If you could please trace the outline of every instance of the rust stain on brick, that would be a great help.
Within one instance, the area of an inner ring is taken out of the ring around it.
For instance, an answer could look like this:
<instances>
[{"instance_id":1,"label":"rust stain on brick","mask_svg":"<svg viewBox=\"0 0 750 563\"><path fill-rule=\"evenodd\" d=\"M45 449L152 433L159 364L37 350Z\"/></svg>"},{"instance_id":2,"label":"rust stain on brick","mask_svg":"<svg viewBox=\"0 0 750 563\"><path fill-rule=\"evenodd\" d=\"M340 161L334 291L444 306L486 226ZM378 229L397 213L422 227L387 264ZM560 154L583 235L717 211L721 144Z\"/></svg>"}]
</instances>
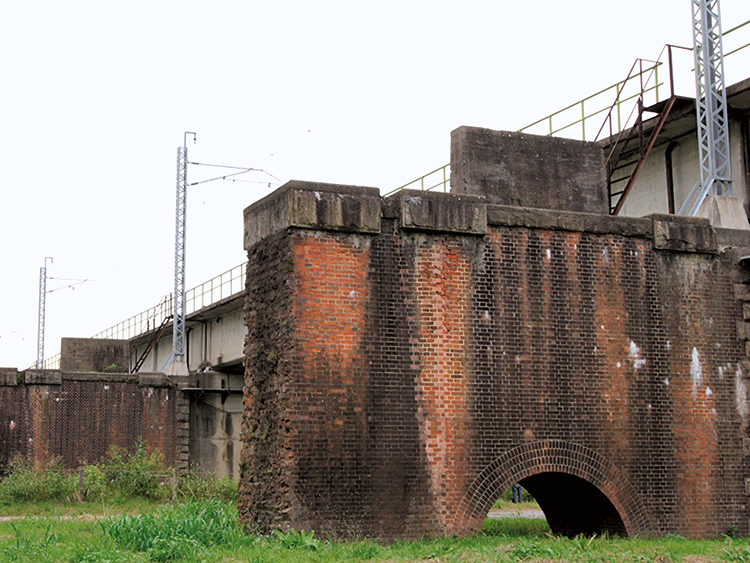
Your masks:
<instances>
[{"instance_id":1,"label":"rust stain on brick","mask_svg":"<svg viewBox=\"0 0 750 563\"><path fill-rule=\"evenodd\" d=\"M454 507L460 502L460 498L467 485L466 479L468 455L468 426L470 422L468 391L467 353L469 341L469 317L471 285L470 265L463 255L460 241L444 241L439 239L420 245L415 263L416 277L415 291L419 316L419 373L417 391L420 402L420 427L431 478L431 488L441 529L453 532Z\"/></svg>"},{"instance_id":2,"label":"rust stain on brick","mask_svg":"<svg viewBox=\"0 0 750 563\"><path fill-rule=\"evenodd\" d=\"M673 330L685 337L670 343L670 367L667 386L674 409L672 428L675 438L675 452L680 468L676 475L682 533L691 537L703 537L720 533L716 526L715 509L718 486L717 479L719 437L715 399L717 389L715 382L716 367L714 357L715 343L708 329L713 322L713 312L706 306L710 301L709 294L713 291L709 262L698 257L685 267L677 267L675 274L687 284L674 284L670 318Z\"/></svg>"},{"instance_id":3,"label":"rust stain on brick","mask_svg":"<svg viewBox=\"0 0 750 563\"><path fill-rule=\"evenodd\" d=\"M633 369L628 356L631 341L627 322L628 308L622 276L623 266L621 253L623 249L608 237L600 243L595 269L596 273L596 303L594 319L596 326L596 354L602 358L603 380L600 392L600 405L604 409L603 432L606 442L605 446L615 462L621 464L631 454L629 396Z\"/></svg>"}]
</instances>

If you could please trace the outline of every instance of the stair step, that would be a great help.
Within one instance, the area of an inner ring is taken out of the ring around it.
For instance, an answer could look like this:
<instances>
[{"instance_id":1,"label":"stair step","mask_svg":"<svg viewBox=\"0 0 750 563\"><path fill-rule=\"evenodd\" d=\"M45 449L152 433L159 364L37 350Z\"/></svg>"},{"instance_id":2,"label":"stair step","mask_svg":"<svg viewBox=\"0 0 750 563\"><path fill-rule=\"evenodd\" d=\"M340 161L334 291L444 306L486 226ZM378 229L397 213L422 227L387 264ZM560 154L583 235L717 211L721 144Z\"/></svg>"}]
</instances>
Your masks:
<instances>
[{"instance_id":1,"label":"stair step","mask_svg":"<svg viewBox=\"0 0 750 563\"><path fill-rule=\"evenodd\" d=\"M638 159L633 161L629 161L624 164L620 164L612 169L611 172L613 173L619 170L621 170L629 167L634 166L638 163Z\"/></svg>"}]
</instances>

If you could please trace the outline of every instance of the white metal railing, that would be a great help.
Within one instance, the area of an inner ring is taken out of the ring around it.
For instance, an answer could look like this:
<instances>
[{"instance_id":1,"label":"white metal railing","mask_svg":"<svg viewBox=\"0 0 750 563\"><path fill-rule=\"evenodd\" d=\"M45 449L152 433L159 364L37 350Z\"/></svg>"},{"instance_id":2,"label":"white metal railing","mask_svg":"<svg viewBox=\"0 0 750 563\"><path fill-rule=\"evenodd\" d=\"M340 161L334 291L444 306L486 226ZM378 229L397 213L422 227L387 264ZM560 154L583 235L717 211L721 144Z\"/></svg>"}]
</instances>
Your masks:
<instances>
[{"instance_id":1,"label":"white metal railing","mask_svg":"<svg viewBox=\"0 0 750 563\"><path fill-rule=\"evenodd\" d=\"M186 291L186 314L190 314L234 295L244 290L247 261L244 263L229 270L196 287Z\"/></svg>"},{"instance_id":2,"label":"white metal railing","mask_svg":"<svg viewBox=\"0 0 750 563\"><path fill-rule=\"evenodd\" d=\"M190 314L230 297L234 296L244 291L247 261L191 289L187 290L185 299L186 315ZM168 318L173 315L173 300L171 292L159 304L114 325L92 336L92 338L109 339L131 339L157 328ZM44 360L42 369L60 369L60 353Z\"/></svg>"}]
</instances>

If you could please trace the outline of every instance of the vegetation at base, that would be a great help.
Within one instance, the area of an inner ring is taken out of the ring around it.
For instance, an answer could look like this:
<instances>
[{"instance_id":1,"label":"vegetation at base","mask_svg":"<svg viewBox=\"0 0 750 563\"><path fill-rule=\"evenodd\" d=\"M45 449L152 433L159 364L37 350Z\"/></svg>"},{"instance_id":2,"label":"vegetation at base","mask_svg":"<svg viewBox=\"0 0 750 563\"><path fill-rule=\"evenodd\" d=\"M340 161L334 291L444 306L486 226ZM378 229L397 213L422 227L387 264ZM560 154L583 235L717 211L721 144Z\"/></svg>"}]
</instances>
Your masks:
<instances>
[{"instance_id":1,"label":"vegetation at base","mask_svg":"<svg viewBox=\"0 0 750 563\"><path fill-rule=\"evenodd\" d=\"M131 451L113 446L98 464L84 465L84 494L80 494L80 471L65 469L56 458L40 467L33 467L29 462L17 457L10 461L5 477L0 482L0 511L26 503L63 502L85 501L95 503L120 504L138 499L154 501L165 501L173 498L173 471L164 465L163 458L159 452L148 453L142 443ZM235 500L238 486L230 479L217 479L190 472L184 475L177 475L177 499L216 499Z\"/></svg>"},{"instance_id":2,"label":"vegetation at base","mask_svg":"<svg viewBox=\"0 0 750 563\"><path fill-rule=\"evenodd\" d=\"M523 537L528 538L535 537L540 538L549 536L551 532L548 524L546 520L542 518L534 518L512 517L511 518L493 519L486 519L483 526L482 533L487 536L494 536L508 538L512 538Z\"/></svg>"},{"instance_id":3,"label":"vegetation at base","mask_svg":"<svg viewBox=\"0 0 750 563\"><path fill-rule=\"evenodd\" d=\"M244 534L238 524L236 507L229 502L217 500L195 501L163 507L153 514L118 517L111 517L101 522L101 527L106 538L111 540L119 548L130 551L147 553L151 561L189 560L209 548L218 546L234 548L253 543L254 539Z\"/></svg>"},{"instance_id":4,"label":"vegetation at base","mask_svg":"<svg viewBox=\"0 0 750 563\"><path fill-rule=\"evenodd\" d=\"M292 530L264 537L245 535L239 526L235 504L229 501L203 500L163 505L148 515L117 515L98 520L47 518L0 522L0 563L21 562L45 563L50 562L205 562L209 563L270 562L282 563L303 562L421 562L462 563L527 561L534 562L636 562L673 563L750 562L750 540L725 537L718 540L692 541L677 536L658 540L590 538L561 538L539 534L538 521L520 518L518 522L487 522L483 531L470 538L440 538L383 545L371 540L339 541L316 537L314 533Z\"/></svg>"},{"instance_id":5,"label":"vegetation at base","mask_svg":"<svg viewBox=\"0 0 750 563\"><path fill-rule=\"evenodd\" d=\"M578 537L573 539L552 536L544 519L510 518L486 520L482 531L469 538L438 538L384 545L371 540L338 541L301 530L278 531L264 537L248 535L241 530L234 500L216 497L236 497L236 486L190 474L179 482L178 503L165 502L165 495L171 497L171 488L162 493L163 482L151 479L156 472L169 476L159 459L137 449L132 452L113 451L99 464L85 468L93 475L85 491L91 502L72 502L69 497L78 491L78 474L68 474L57 462L36 470L17 462L0 484L0 510L18 515L14 520L0 519L0 563L36 563L59 562L83 563L156 562L259 563L328 562L420 562L463 563L527 561L532 562L603 562L696 563L727 562L750 563L750 540L726 536L717 540L694 541L675 536L656 540Z\"/></svg>"}]
</instances>

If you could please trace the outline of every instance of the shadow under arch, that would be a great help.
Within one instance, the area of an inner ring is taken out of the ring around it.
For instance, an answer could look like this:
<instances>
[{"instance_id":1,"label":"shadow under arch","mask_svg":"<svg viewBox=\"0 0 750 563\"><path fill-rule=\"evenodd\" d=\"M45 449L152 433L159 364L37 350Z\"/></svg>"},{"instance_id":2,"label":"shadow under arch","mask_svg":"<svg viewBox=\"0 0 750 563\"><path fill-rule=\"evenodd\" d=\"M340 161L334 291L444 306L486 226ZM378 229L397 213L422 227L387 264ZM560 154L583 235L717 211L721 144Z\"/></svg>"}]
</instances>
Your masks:
<instances>
[{"instance_id":1,"label":"shadow under arch","mask_svg":"<svg viewBox=\"0 0 750 563\"><path fill-rule=\"evenodd\" d=\"M548 519L553 532L568 535L603 533L632 536L639 535L647 537L653 535L653 526L638 493L623 473L608 460L585 445L558 440L541 440L525 443L509 450L488 465L472 482L456 514L454 530L480 529L487 512L498 497L514 483L519 482L536 498ZM576 501L570 502L577 494L581 508L590 510L582 520L576 515L585 513L576 509ZM592 529L591 522L599 522Z\"/></svg>"}]
</instances>

